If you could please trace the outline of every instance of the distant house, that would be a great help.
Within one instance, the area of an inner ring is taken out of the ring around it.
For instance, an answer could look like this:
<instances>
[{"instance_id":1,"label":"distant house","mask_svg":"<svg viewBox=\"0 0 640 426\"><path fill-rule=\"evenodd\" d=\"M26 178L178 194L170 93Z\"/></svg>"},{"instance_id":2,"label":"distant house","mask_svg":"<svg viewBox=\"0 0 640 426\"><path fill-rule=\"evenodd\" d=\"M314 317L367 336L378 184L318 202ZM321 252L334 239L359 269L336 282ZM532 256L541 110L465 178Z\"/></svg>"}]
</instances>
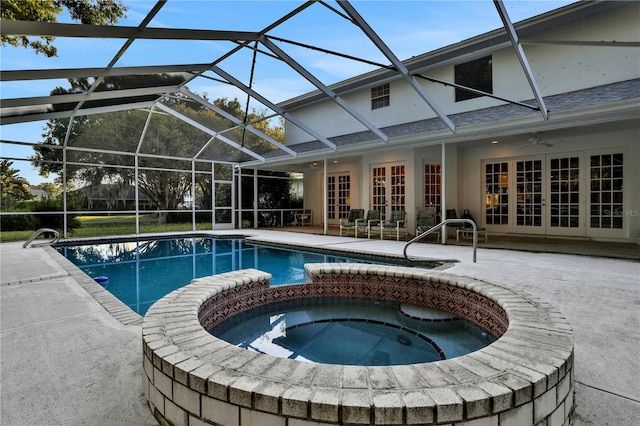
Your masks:
<instances>
[{"instance_id":1,"label":"distant house","mask_svg":"<svg viewBox=\"0 0 640 426\"><path fill-rule=\"evenodd\" d=\"M42 200L44 196L46 193L45 191L41 189L37 189L31 188L30 191L33 196L34 196L34 200Z\"/></svg>"},{"instance_id":2,"label":"distant house","mask_svg":"<svg viewBox=\"0 0 640 426\"><path fill-rule=\"evenodd\" d=\"M71 196L79 200L82 204L82 209L95 210L117 211L120 210L136 210L135 188L131 186L122 187L121 185L111 184L101 184L97 186L86 186L70 193ZM156 207L145 194L138 190L139 205L140 210L154 210Z\"/></svg>"}]
</instances>

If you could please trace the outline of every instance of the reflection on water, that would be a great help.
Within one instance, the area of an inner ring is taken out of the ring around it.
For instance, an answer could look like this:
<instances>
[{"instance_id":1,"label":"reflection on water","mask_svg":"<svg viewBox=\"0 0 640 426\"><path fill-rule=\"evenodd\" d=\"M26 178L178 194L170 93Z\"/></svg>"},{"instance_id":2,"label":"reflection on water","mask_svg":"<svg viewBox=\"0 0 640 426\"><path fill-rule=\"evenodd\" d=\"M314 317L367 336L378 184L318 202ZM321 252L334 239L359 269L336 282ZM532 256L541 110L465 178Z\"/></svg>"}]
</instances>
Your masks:
<instances>
[{"instance_id":1,"label":"reflection on water","mask_svg":"<svg viewBox=\"0 0 640 426\"><path fill-rule=\"evenodd\" d=\"M191 237L189 238L163 239L71 246L61 246L56 249L92 278L103 276L109 278L107 289L136 312L143 315L154 302L176 289L188 284L195 278L249 268L254 268L273 274L271 285L305 282L304 264L326 262L372 262L367 260L248 244L241 238L213 238Z\"/></svg>"}]
</instances>

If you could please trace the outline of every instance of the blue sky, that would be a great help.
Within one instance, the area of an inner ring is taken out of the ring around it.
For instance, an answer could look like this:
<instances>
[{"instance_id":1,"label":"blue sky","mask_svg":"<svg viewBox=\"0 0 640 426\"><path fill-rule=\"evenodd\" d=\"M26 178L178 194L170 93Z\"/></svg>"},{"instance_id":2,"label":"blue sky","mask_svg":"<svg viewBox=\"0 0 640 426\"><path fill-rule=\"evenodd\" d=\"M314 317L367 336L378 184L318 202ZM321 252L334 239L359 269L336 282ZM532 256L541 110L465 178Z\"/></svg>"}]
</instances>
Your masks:
<instances>
[{"instance_id":1,"label":"blue sky","mask_svg":"<svg viewBox=\"0 0 640 426\"><path fill-rule=\"evenodd\" d=\"M382 1L361 0L351 3L400 59L406 59L501 27L501 21L491 0L457 1ZM150 27L161 27L253 31L261 30L299 5L300 1L197 1L169 0L152 21ZM369 40L354 26L318 3L268 33L273 36L294 40L382 63L388 62ZM23 48L1 47L0 64L3 70L105 67L122 45L123 40L106 40L57 38L58 57L48 58ZM139 40L134 43L115 66L157 65L187 63L210 63L235 46L229 42L188 42ZM254 73L254 89L272 101L279 102L312 90L313 86L278 61L259 55ZM287 44L279 46L327 85L370 71L372 66L341 59ZM63 80L38 82L0 82L0 91L3 99L48 95L52 87L69 85ZM573 1L524 1L504 0L507 10L513 23L571 3ZM40 141L44 122L0 126L1 139L35 143ZM244 103L246 96L232 87L201 78L188 84L189 89L200 94L206 93L210 99L238 97ZM220 63L222 69L247 83L253 54L247 49ZM137 26L156 2L142 0L124 1L130 10L118 25ZM27 161L14 161L14 167L32 184L53 180L41 178ZM32 148L1 144L0 149L2 157L25 158L33 154ZM71 22L68 17L61 17L59 22Z\"/></svg>"}]
</instances>

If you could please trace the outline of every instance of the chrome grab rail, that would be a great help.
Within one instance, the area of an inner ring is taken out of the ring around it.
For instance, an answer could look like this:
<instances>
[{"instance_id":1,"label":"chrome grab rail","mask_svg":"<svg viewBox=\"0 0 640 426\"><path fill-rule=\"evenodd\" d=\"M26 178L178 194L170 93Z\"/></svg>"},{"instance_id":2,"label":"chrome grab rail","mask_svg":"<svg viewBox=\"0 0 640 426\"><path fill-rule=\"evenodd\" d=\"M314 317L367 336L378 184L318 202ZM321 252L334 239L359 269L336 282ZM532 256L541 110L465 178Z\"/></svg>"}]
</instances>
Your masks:
<instances>
[{"instance_id":1,"label":"chrome grab rail","mask_svg":"<svg viewBox=\"0 0 640 426\"><path fill-rule=\"evenodd\" d=\"M44 233L53 233L54 235L54 239L47 244L53 244L58 241L60 237L58 231L50 228L40 228L23 244L23 248L25 248L32 242L37 238Z\"/></svg>"},{"instance_id":2,"label":"chrome grab rail","mask_svg":"<svg viewBox=\"0 0 640 426\"><path fill-rule=\"evenodd\" d=\"M405 259L411 261L407 254L407 250L408 246L428 235L433 233L439 230L445 226L450 223L464 223L471 224L473 231L473 262L476 263L477 241L477 226L473 220L467 219L446 219L438 224L419 235L408 241L404 247L403 252Z\"/></svg>"}]
</instances>

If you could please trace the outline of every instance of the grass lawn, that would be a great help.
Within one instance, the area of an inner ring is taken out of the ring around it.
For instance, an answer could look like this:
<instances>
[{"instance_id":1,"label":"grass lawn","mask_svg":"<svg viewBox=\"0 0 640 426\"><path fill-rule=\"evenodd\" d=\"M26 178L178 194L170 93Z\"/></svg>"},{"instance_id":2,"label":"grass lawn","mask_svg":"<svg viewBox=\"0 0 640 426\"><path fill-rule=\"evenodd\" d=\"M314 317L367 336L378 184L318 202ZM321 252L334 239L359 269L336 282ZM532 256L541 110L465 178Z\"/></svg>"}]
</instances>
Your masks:
<instances>
[{"instance_id":1,"label":"grass lawn","mask_svg":"<svg viewBox=\"0 0 640 426\"><path fill-rule=\"evenodd\" d=\"M135 215L124 215L120 216L78 216L81 226L68 233L67 237L91 237L104 236L127 235L136 233ZM140 233L147 233L192 231L192 223L162 224L158 223L156 218L151 215L142 215L140 222ZM17 241L23 241L28 239L36 230L30 230L28 231L16 231L0 232L0 242ZM196 230L211 230L211 223L196 223Z\"/></svg>"}]
</instances>

